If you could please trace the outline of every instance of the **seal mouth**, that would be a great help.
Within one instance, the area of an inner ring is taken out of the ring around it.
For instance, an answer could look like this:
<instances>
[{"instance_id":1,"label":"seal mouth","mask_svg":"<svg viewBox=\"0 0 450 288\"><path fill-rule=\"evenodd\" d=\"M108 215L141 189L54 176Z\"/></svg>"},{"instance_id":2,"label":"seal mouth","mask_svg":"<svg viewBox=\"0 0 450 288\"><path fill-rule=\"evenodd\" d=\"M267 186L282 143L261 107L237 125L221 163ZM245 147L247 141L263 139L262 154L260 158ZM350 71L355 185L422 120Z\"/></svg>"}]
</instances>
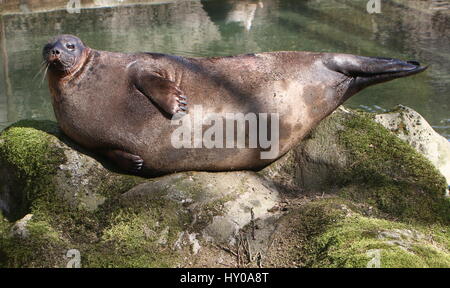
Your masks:
<instances>
[{"instance_id":1,"label":"seal mouth","mask_svg":"<svg viewBox=\"0 0 450 288\"><path fill-rule=\"evenodd\" d=\"M52 69L59 71L68 73L69 72L73 69L74 65L76 62L76 57L69 57L66 59L60 55L59 55L50 54L45 57L45 65Z\"/></svg>"},{"instance_id":2,"label":"seal mouth","mask_svg":"<svg viewBox=\"0 0 450 288\"><path fill-rule=\"evenodd\" d=\"M59 55L49 55L47 61L48 63L52 63L58 61L59 61L60 57Z\"/></svg>"}]
</instances>

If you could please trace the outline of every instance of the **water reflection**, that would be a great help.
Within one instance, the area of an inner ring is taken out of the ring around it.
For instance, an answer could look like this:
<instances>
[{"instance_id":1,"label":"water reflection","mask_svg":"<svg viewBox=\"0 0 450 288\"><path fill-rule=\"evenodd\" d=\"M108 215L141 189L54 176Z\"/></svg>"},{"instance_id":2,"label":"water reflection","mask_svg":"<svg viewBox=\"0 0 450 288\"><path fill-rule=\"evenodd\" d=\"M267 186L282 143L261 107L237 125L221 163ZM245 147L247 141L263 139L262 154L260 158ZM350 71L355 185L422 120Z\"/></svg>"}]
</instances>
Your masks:
<instances>
[{"instance_id":1,"label":"water reflection","mask_svg":"<svg viewBox=\"0 0 450 288\"><path fill-rule=\"evenodd\" d=\"M236 24L242 27L246 29L244 30L250 31L252 27L255 16L257 10L264 8L264 1L244 0L227 0L223 1L202 1L203 6L210 16L213 21L222 21L226 24Z\"/></svg>"},{"instance_id":2,"label":"water reflection","mask_svg":"<svg viewBox=\"0 0 450 288\"><path fill-rule=\"evenodd\" d=\"M34 78L40 66L42 45L52 36L63 33L76 34L93 48L114 51L150 51L176 54L186 56L214 56L277 50L304 50L337 52L416 59L431 65L429 71L413 78L403 79L367 89L351 100L348 105L366 110L383 111L400 103L416 109L435 126L438 132L449 137L450 133L449 113L450 83L450 46L450 17L448 1L407 1L397 0L383 2L382 13L370 15L365 11L366 0L332 0L328 1L312 0L244 0L170 1L166 4L141 4L162 1L98 0L81 1L83 9L80 14L69 14L65 9L68 0L16 0L2 4L0 27L1 36L0 89L0 129L9 123L23 118L54 119L46 84L40 85L40 77ZM92 8L105 5L111 7L92 9Z\"/></svg>"},{"instance_id":3,"label":"water reflection","mask_svg":"<svg viewBox=\"0 0 450 288\"><path fill-rule=\"evenodd\" d=\"M245 27L246 31L250 31L255 15L257 9L265 7L262 1L258 1L258 3L251 3L255 1L235 1L233 6L233 10L229 12L226 19L226 23L238 23Z\"/></svg>"}]
</instances>

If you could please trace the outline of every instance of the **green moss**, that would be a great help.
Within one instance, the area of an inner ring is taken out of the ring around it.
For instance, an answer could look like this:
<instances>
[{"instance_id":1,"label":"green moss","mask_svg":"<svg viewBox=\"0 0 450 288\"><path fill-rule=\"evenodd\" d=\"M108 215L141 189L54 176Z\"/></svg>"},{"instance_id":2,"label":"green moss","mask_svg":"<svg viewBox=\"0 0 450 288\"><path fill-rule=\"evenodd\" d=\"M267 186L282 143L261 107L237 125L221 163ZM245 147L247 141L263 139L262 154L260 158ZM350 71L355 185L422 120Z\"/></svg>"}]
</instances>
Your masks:
<instances>
[{"instance_id":1,"label":"green moss","mask_svg":"<svg viewBox=\"0 0 450 288\"><path fill-rule=\"evenodd\" d=\"M395 231L410 231L415 229L415 227L379 219L367 218L356 215L346 219L342 222L330 228L316 239L317 248L326 250L326 255L313 264L314 267L366 267L371 258L367 253L371 250L379 250L381 267L387 268L404 267L450 267L450 254L448 250L436 246L433 239L403 239L399 240L393 239L380 239L379 231ZM397 240L401 244L395 244Z\"/></svg>"},{"instance_id":2,"label":"green moss","mask_svg":"<svg viewBox=\"0 0 450 288\"><path fill-rule=\"evenodd\" d=\"M50 149L49 141L51 136L40 130L28 128L12 126L5 130L2 134L1 139L0 151L1 157L14 167L19 173L20 178L25 180L32 178L41 177L55 172L57 165L64 161L64 154L60 151L54 149ZM19 121L16 125L19 125Z\"/></svg>"},{"instance_id":3,"label":"green moss","mask_svg":"<svg viewBox=\"0 0 450 288\"><path fill-rule=\"evenodd\" d=\"M442 226L437 225L433 227L417 225L411 225L379 219L362 216L357 207L350 202L336 198L314 201L295 211L290 215L288 221L293 228L291 233L297 238L295 243L302 243L287 250L292 260L304 267L367 267L369 261L375 256L368 254L372 249L379 253L381 267L450 267L449 235Z\"/></svg>"},{"instance_id":4,"label":"green moss","mask_svg":"<svg viewBox=\"0 0 450 288\"><path fill-rule=\"evenodd\" d=\"M103 229L99 245L97 251L87 256L86 264L90 267L175 267L180 260L180 251L175 251L174 245L181 232L186 229L191 220L187 212L182 208L180 204L164 198L164 193L156 193L149 196L134 196L130 199L124 199L120 201L120 208L112 212L109 216L109 225Z\"/></svg>"},{"instance_id":5,"label":"green moss","mask_svg":"<svg viewBox=\"0 0 450 288\"><path fill-rule=\"evenodd\" d=\"M53 129L51 125L45 121L36 121L36 125L40 128L29 128L32 121L19 121L2 132L0 139L0 162L15 173L14 185L16 189L15 197L23 199L20 207L16 207L15 211L9 217L14 220L26 214L29 210L30 203L34 203L34 201L40 199L45 202L54 197L53 190L52 176L57 172L57 167L65 161L65 156L62 150L51 145L51 135L39 129L46 125L46 129Z\"/></svg>"},{"instance_id":6,"label":"green moss","mask_svg":"<svg viewBox=\"0 0 450 288\"><path fill-rule=\"evenodd\" d=\"M3 214L0 210L0 267L5 267L4 263L5 264L7 256L3 248L4 244L3 244L6 240L11 227L11 225L3 215Z\"/></svg>"},{"instance_id":7,"label":"green moss","mask_svg":"<svg viewBox=\"0 0 450 288\"><path fill-rule=\"evenodd\" d=\"M294 262L303 267L312 267L325 250L319 248L315 239L325 232L330 225L339 221L344 217L344 212L338 209L339 205L343 205L349 201L341 201L337 199L327 200L312 202L300 208L302 209L295 209L290 212L285 221L287 225L286 229L291 232L286 233L293 241L291 245L287 248L282 257L286 257L289 266Z\"/></svg>"},{"instance_id":8,"label":"green moss","mask_svg":"<svg viewBox=\"0 0 450 288\"><path fill-rule=\"evenodd\" d=\"M339 195L361 202L371 203L382 211L405 220L414 220L430 222L437 221L450 224L450 201L444 197L446 185L445 179L429 161L407 144L396 137L380 125L372 121L371 117L362 113L351 115L345 122L346 128L341 131L339 135L340 139L352 157L352 162L347 170L339 176L341 186L345 187Z\"/></svg>"},{"instance_id":9,"label":"green moss","mask_svg":"<svg viewBox=\"0 0 450 288\"><path fill-rule=\"evenodd\" d=\"M94 187L95 192L109 199L114 198L120 195L134 187L138 185L147 181L146 179L140 177L128 175L122 175L117 174L113 175L99 175L101 184L97 187Z\"/></svg>"},{"instance_id":10,"label":"green moss","mask_svg":"<svg viewBox=\"0 0 450 288\"><path fill-rule=\"evenodd\" d=\"M81 250L82 267L104 267L108 266L121 267L148 267L173 266L178 254L168 248L175 240L182 228L183 221L187 221L185 216L174 202L162 199L163 195L158 193L158 198L134 201L132 205L120 199L120 195L146 179L113 173L104 170L94 171L99 186L89 188L91 193L101 195L108 200L94 211L88 211L79 205L72 205L55 188L54 178L59 166L66 161L63 150L54 136L62 137L52 122L40 121L20 121L7 129L0 135L0 159L14 171L17 171L15 182L16 193L26 195L27 201L26 209L17 213L16 219L27 213L32 213L33 217L28 226L30 233L25 239L12 236L10 232L11 224L1 218L0 229L0 265L6 267L65 267L68 260L64 256L67 250L74 248ZM154 239L143 234L147 227L156 233L162 233L161 228L165 226L171 227L167 234L167 246L162 246Z\"/></svg>"},{"instance_id":11,"label":"green moss","mask_svg":"<svg viewBox=\"0 0 450 288\"><path fill-rule=\"evenodd\" d=\"M65 267L67 260L63 256L68 250L74 248L80 250L82 267L173 267L177 265L181 253L173 248L180 232L187 227L191 220L187 214L178 203L165 199L163 193L156 193L148 197L140 197L111 201L99 207L97 211L90 212L71 209L63 203L50 206L36 214L33 218L34 223L30 225L30 236L25 239L19 239L11 237L3 238L0 244L0 255L4 255L2 265L6 267ZM8 234L5 227L0 235L4 236ZM41 258L41 262L37 264L36 260Z\"/></svg>"},{"instance_id":12,"label":"green moss","mask_svg":"<svg viewBox=\"0 0 450 288\"><path fill-rule=\"evenodd\" d=\"M61 232L57 231L47 222L40 220L35 220L34 218L27 222L26 229L28 232L27 236L14 236L11 232L12 225L4 225L0 230L0 267L18 268L27 267L64 267L66 260L64 256L70 245Z\"/></svg>"}]
</instances>

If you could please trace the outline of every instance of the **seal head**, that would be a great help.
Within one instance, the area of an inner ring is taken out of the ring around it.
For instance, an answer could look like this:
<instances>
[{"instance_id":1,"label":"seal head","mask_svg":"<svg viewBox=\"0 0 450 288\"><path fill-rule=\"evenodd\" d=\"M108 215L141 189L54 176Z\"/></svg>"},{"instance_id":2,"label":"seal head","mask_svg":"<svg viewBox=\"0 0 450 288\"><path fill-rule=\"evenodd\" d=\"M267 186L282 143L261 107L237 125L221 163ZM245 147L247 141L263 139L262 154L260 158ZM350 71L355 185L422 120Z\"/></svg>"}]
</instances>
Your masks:
<instances>
[{"instance_id":1,"label":"seal head","mask_svg":"<svg viewBox=\"0 0 450 288\"><path fill-rule=\"evenodd\" d=\"M82 63L85 55L89 48L87 48L84 44L78 37L71 35L60 35L50 40L45 46L43 50L43 56L44 60L53 72L58 72L62 74L70 74L74 72Z\"/></svg>"}]
</instances>

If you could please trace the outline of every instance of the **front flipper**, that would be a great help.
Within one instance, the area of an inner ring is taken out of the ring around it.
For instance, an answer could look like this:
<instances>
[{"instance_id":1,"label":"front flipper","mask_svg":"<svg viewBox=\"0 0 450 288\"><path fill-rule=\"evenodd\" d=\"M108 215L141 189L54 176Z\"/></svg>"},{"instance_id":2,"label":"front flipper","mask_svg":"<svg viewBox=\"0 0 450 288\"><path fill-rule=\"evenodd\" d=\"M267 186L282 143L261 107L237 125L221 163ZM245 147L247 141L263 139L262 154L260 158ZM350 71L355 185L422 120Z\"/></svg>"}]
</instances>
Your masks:
<instances>
[{"instance_id":1,"label":"front flipper","mask_svg":"<svg viewBox=\"0 0 450 288\"><path fill-rule=\"evenodd\" d=\"M131 80L137 89L146 96L164 111L172 116L178 113L187 113L188 106L187 105L187 98L176 83L152 71L147 70L140 67L135 67L139 65L134 65L132 73L131 71L132 78Z\"/></svg>"},{"instance_id":2,"label":"front flipper","mask_svg":"<svg viewBox=\"0 0 450 288\"><path fill-rule=\"evenodd\" d=\"M140 172L142 169L144 161L143 160L140 156L125 152L126 151L118 150L109 150L105 152L106 156L112 160L115 163L122 169L129 172L136 173Z\"/></svg>"}]
</instances>

